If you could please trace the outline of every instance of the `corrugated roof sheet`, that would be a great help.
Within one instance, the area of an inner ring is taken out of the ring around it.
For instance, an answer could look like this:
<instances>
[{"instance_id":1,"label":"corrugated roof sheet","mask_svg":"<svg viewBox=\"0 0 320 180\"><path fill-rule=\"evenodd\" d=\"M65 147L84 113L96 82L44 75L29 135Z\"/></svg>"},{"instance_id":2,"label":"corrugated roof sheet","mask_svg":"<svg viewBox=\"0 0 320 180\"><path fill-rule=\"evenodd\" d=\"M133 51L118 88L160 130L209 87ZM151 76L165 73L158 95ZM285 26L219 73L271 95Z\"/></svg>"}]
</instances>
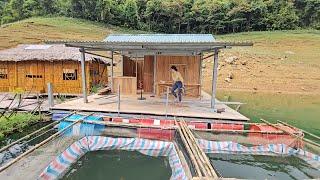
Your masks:
<instances>
[{"instance_id":1,"label":"corrugated roof sheet","mask_svg":"<svg viewBox=\"0 0 320 180\"><path fill-rule=\"evenodd\" d=\"M104 41L107 42L119 42L138 43L207 43L216 41L212 34L112 34L107 37Z\"/></svg>"}]
</instances>

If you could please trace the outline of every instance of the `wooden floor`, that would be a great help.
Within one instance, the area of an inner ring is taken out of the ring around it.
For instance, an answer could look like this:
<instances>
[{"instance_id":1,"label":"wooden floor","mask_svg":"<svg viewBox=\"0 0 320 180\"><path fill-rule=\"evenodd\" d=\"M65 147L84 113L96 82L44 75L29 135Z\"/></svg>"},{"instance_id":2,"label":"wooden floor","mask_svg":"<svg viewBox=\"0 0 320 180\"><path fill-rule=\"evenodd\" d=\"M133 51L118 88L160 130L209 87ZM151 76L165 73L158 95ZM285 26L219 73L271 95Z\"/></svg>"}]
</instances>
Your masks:
<instances>
[{"instance_id":1,"label":"wooden floor","mask_svg":"<svg viewBox=\"0 0 320 180\"><path fill-rule=\"evenodd\" d=\"M150 97L150 95L144 95L146 98L146 100L137 100L138 95L136 96L121 96L120 107L120 113L127 114L131 114L164 116L166 115L171 116L193 118L198 118L210 120L212 119L219 120L247 121L250 120L238 112L223 104L218 104L215 106L219 109L224 108L226 112L218 113L214 112L210 107L210 98L205 98L200 101L199 99L185 99L180 107L174 104L172 99L169 100L169 104L166 110L166 102L165 98L154 97ZM82 98L70 101L55 105L51 110L68 110L89 111L93 112L114 113L118 113L118 105L116 97L107 99L102 97L108 97L106 96L92 95L88 97L88 103L84 103Z\"/></svg>"},{"instance_id":2,"label":"wooden floor","mask_svg":"<svg viewBox=\"0 0 320 180\"><path fill-rule=\"evenodd\" d=\"M48 100L45 98L37 99L34 97L33 97L29 99L22 99L19 104L19 102L18 98L15 98L13 101L14 95L15 94L9 93L0 93L0 112L7 108L11 109L15 109L21 111L33 111L38 105L39 100L41 103L41 111L49 111L49 107Z\"/></svg>"}]
</instances>

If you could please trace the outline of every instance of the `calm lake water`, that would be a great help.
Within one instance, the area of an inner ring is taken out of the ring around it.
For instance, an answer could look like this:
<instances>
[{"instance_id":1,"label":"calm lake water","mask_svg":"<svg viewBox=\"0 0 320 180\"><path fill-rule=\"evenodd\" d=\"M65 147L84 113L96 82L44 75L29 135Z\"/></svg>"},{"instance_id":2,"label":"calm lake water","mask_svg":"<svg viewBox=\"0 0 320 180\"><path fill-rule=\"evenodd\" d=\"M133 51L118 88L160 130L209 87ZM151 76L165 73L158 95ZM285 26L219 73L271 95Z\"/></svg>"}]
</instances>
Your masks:
<instances>
[{"instance_id":1,"label":"calm lake water","mask_svg":"<svg viewBox=\"0 0 320 180\"><path fill-rule=\"evenodd\" d=\"M304 161L296 157L275 157L271 156L251 155L242 155L210 154L209 156L211 161L214 166L223 177L228 178L254 179L280 179L282 180L301 179L320 178L320 171L312 167Z\"/></svg>"},{"instance_id":2,"label":"calm lake water","mask_svg":"<svg viewBox=\"0 0 320 180\"><path fill-rule=\"evenodd\" d=\"M66 180L78 180L93 179L97 180L101 179L122 180L135 180L137 179L142 180L146 179L160 180L169 179L171 174L171 170L167 159L163 157L152 157L143 155L137 152L119 151L113 150L115 151L103 151L91 152L82 157L66 174L63 179ZM210 160L218 171L223 177L230 178L261 179L280 179L284 180L289 179L301 179L320 178L320 171L312 167L304 161L295 157L279 157L252 155L236 155L214 154L209 154Z\"/></svg>"},{"instance_id":3,"label":"calm lake water","mask_svg":"<svg viewBox=\"0 0 320 180\"><path fill-rule=\"evenodd\" d=\"M164 157L153 157L144 155L138 152L122 151L115 150L111 151L102 151L90 152L83 156L69 171L64 177L63 179L68 180L86 180L90 179L99 180L103 180L107 179L114 180L161 180L170 179L171 173L171 169L168 160Z\"/></svg>"},{"instance_id":4,"label":"calm lake water","mask_svg":"<svg viewBox=\"0 0 320 180\"><path fill-rule=\"evenodd\" d=\"M271 122L275 122L279 120L283 121L320 136L320 95L306 95L290 94L268 93L239 92L218 91L218 98L222 101L238 101L242 102L246 104L241 107L240 112L251 119L251 122L260 122L260 118L265 119Z\"/></svg>"}]
</instances>

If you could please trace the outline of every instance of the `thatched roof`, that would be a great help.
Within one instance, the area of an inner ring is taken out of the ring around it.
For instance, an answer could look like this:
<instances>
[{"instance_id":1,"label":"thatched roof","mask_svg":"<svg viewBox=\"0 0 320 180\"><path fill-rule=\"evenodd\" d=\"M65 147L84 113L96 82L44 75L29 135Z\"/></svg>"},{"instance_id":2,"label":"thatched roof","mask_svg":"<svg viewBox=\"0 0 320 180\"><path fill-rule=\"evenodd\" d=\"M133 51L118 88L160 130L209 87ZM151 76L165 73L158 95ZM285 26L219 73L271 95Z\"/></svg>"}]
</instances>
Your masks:
<instances>
[{"instance_id":1,"label":"thatched roof","mask_svg":"<svg viewBox=\"0 0 320 180\"><path fill-rule=\"evenodd\" d=\"M52 44L48 45L46 44L42 45L38 44L25 44L21 45L18 45L17 47L0 51L0 61L27 61L31 60L46 61L63 61L68 60L77 61L81 61L81 54L78 48L71 47L67 47L63 44ZM85 55L86 61L99 60L103 61L104 63L108 63L110 62L106 59L96 56L88 54Z\"/></svg>"}]
</instances>

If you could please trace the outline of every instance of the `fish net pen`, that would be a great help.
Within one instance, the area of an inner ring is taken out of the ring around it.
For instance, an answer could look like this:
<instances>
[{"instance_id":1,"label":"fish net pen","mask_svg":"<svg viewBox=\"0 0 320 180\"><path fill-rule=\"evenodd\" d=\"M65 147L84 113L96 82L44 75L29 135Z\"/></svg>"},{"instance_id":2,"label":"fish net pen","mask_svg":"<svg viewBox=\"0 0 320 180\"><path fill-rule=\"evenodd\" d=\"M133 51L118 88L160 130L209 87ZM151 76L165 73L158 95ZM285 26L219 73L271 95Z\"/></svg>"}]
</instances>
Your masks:
<instances>
[{"instance_id":1,"label":"fish net pen","mask_svg":"<svg viewBox=\"0 0 320 180\"><path fill-rule=\"evenodd\" d=\"M161 157L166 164L167 170L169 166L169 179L188 179L181 160L176 144L173 140L175 134L173 129L165 129L161 131L150 132L150 128L134 127L127 124L127 127L113 126L107 126L103 124L102 117L98 116L84 115L74 114L60 122L55 127L55 132L52 136L46 137L43 141L25 149L13 159L10 159L2 164L0 176L1 179L21 179L22 176L25 179L53 179L66 178L79 160L91 152L99 151L105 154L111 153L120 155L123 151L136 152L142 155L150 157ZM45 130L33 135L31 139L45 133ZM124 175L128 169L128 167L123 170ZM104 172L107 178L109 172ZM98 121L93 124L92 121ZM101 120L101 124L97 123Z\"/></svg>"},{"instance_id":2,"label":"fish net pen","mask_svg":"<svg viewBox=\"0 0 320 180\"><path fill-rule=\"evenodd\" d=\"M299 138L293 137L288 134L267 132L262 133L251 130L245 131L246 130L241 131L237 130L228 132L208 131L195 130L193 132L197 138L199 146L205 151L214 167L222 177L229 178L252 179L262 178L269 179L312 179L320 178L320 164L319 147L304 141Z\"/></svg>"},{"instance_id":3,"label":"fish net pen","mask_svg":"<svg viewBox=\"0 0 320 180\"><path fill-rule=\"evenodd\" d=\"M69 113L58 120L17 141L8 148L3 147L1 153L10 151L17 146L28 145L12 158L1 163L0 170L0 179L49 179L64 179L101 174L97 179L104 177L110 177L116 173L109 161L98 157L124 160L127 157L140 160L135 162L129 167L124 164L118 166L120 173L139 179L137 173L132 175L130 169L135 168L138 173L138 167L145 169L139 174L156 179L190 179L198 176L202 173L212 170L206 163L206 157L218 178L263 178L279 179L288 178L292 179L313 178L320 178L319 169L320 165L319 148L298 138L279 130L273 131L265 129L264 124L226 124L216 122L208 123L191 121L162 119L109 117L104 114L94 113L83 114L77 113ZM96 172L100 167L110 167L109 171ZM300 131L294 130L293 135L301 135ZM163 163L152 163L156 158ZM201 155L202 151L205 156L192 156L196 154ZM158 168L158 170L152 170L151 166ZM84 172L83 169L91 169ZM251 171L255 173L245 173Z\"/></svg>"}]
</instances>

